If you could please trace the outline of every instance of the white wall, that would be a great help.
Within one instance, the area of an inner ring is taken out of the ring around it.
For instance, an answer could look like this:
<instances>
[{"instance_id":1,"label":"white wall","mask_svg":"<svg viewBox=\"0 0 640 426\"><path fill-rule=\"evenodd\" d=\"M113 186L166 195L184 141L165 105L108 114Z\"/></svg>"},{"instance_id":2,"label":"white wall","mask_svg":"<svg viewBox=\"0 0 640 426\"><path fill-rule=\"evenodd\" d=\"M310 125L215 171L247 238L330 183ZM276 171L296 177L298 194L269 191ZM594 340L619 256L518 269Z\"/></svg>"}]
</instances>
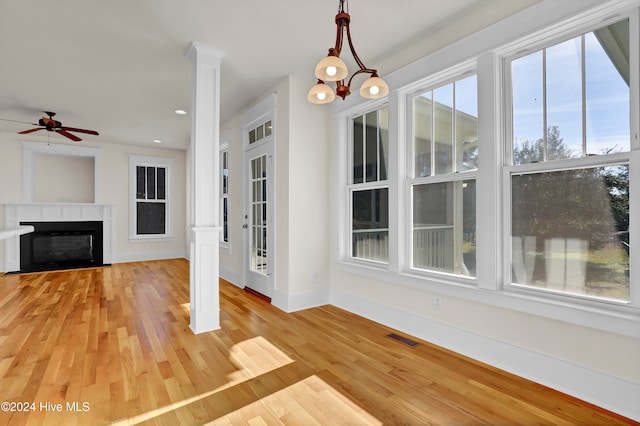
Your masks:
<instances>
[{"instance_id":1,"label":"white wall","mask_svg":"<svg viewBox=\"0 0 640 426\"><path fill-rule=\"evenodd\" d=\"M282 80L271 90L221 126L221 130L230 132L231 138L229 150L230 170L230 242L228 251L221 250L221 276L239 286L245 286L242 282L243 206L243 184L242 165L243 151L240 119L245 111L272 93L277 93L277 104L275 126L275 243L275 293L272 303L287 312L328 303L329 270L328 253L329 159L331 144L327 143L330 130L329 107L322 108L309 104L301 93L306 93L309 83L307 74L303 76L290 76Z\"/></svg>"},{"instance_id":2,"label":"white wall","mask_svg":"<svg viewBox=\"0 0 640 426\"><path fill-rule=\"evenodd\" d=\"M186 186L185 151L170 150L153 147L138 147L115 144L82 142L83 146L95 147L101 149L101 176L99 182L100 203L114 205L114 262L119 262L180 257L186 257L186 199L185 190ZM172 214L174 234L173 240L164 242L129 242L129 213L129 165L128 158L129 154L174 158L172 190L173 204ZM27 139L11 133L0 133L0 224L4 223L4 208L1 203L16 203L23 202L22 188L23 158L21 141L46 142L46 138L31 137ZM0 270L4 271L4 259L5 245L0 241ZM85 179L85 172L81 171L75 178L79 180ZM45 187L44 183L34 182L34 188ZM44 179L43 175L36 170L35 179ZM35 165L47 160L46 156L41 156ZM61 139L50 143L64 143Z\"/></svg>"}]
</instances>

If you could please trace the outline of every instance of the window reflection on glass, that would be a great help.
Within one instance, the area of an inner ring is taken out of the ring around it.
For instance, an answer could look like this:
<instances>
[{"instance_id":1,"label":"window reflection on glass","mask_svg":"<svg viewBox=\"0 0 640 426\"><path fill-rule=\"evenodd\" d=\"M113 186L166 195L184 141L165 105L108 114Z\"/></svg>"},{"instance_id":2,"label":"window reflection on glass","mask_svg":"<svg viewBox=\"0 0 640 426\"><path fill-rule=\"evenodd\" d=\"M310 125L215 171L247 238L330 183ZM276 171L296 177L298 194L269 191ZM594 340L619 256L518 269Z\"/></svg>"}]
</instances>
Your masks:
<instances>
[{"instance_id":1,"label":"window reflection on glass","mask_svg":"<svg viewBox=\"0 0 640 426\"><path fill-rule=\"evenodd\" d=\"M512 281L517 284L570 293L629 301L629 165L611 166L517 175L512 176Z\"/></svg>"},{"instance_id":2,"label":"window reflection on glass","mask_svg":"<svg viewBox=\"0 0 640 426\"><path fill-rule=\"evenodd\" d=\"M476 189L475 180L470 179L418 185L413 185L413 226L412 230L413 252L413 267L417 269L433 270L467 276L476 276Z\"/></svg>"},{"instance_id":3,"label":"window reflection on glass","mask_svg":"<svg viewBox=\"0 0 640 426\"><path fill-rule=\"evenodd\" d=\"M629 72L629 21L624 20L514 60L511 65L512 76L513 132L513 165L630 151Z\"/></svg>"},{"instance_id":4,"label":"window reflection on glass","mask_svg":"<svg viewBox=\"0 0 640 426\"><path fill-rule=\"evenodd\" d=\"M381 188L379 189L353 191L352 196L352 256L355 258L386 262L388 259L388 188Z\"/></svg>"},{"instance_id":5,"label":"window reflection on glass","mask_svg":"<svg viewBox=\"0 0 640 426\"><path fill-rule=\"evenodd\" d=\"M388 155L388 108L384 107L353 119L353 144L352 148L353 156L353 183L357 183L383 181L387 179Z\"/></svg>"},{"instance_id":6,"label":"window reflection on glass","mask_svg":"<svg viewBox=\"0 0 640 426\"><path fill-rule=\"evenodd\" d=\"M267 249L267 207L266 200L267 178L267 171L266 154L251 160L251 193L250 246L251 254L250 267L251 271L264 275L268 274L267 267L267 258L268 254Z\"/></svg>"},{"instance_id":7,"label":"window reflection on glass","mask_svg":"<svg viewBox=\"0 0 640 426\"><path fill-rule=\"evenodd\" d=\"M221 188L220 195L222 199L221 205L222 211L222 225L223 229L222 236L222 242L229 243L229 215L228 211L229 179L229 162L228 158L229 152L226 148L220 152L221 172Z\"/></svg>"},{"instance_id":8,"label":"window reflection on glass","mask_svg":"<svg viewBox=\"0 0 640 426\"><path fill-rule=\"evenodd\" d=\"M477 169L477 122L478 118L477 105L477 77L473 75L435 89L427 91L413 98L413 137L414 159L414 177L425 177Z\"/></svg>"}]
</instances>

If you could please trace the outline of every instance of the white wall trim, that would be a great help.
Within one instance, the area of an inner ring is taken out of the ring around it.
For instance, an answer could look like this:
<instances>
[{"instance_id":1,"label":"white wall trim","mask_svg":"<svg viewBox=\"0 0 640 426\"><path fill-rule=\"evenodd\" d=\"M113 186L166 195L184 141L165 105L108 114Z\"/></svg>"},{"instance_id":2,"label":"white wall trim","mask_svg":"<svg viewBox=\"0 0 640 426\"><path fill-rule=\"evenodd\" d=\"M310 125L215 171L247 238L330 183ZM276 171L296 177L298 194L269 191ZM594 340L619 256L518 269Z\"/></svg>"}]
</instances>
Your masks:
<instances>
[{"instance_id":1,"label":"white wall trim","mask_svg":"<svg viewBox=\"0 0 640 426\"><path fill-rule=\"evenodd\" d=\"M219 269L220 277L230 283L239 288L245 287L241 284L242 280L242 274L227 268L220 266L220 271Z\"/></svg>"},{"instance_id":2,"label":"white wall trim","mask_svg":"<svg viewBox=\"0 0 640 426\"><path fill-rule=\"evenodd\" d=\"M392 307L331 288L329 300L331 304L371 320L485 363L508 372L533 381L630 418L640 421L640 383L634 383L542 354L534 352L464 330Z\"/></svg>"},{"instance_id":3,"label":"white wall trim","mask_svg":"<svg viewBox=\"0 0 640 426\"><path fill-rule=\"evenodd\" d=\"M300 293L290 294L276 290L272 299L272 304L278 308L288 313L316 307L328 304L329 302L329 289L324 288Z\"/></svg>"},{"instance_id":4,"label":"white wall trim","mask_svg":"<svg viewBox=\"0 0 640 426\"><path fill-rule=\"evenodd\" d=\"M188 259L186 250L173 250L171 251L164 251L142 252L119 254L115 255L112 263L121 263L136 262L160 260L164 260L180 258Z\"/></svg>"}]
</instances>

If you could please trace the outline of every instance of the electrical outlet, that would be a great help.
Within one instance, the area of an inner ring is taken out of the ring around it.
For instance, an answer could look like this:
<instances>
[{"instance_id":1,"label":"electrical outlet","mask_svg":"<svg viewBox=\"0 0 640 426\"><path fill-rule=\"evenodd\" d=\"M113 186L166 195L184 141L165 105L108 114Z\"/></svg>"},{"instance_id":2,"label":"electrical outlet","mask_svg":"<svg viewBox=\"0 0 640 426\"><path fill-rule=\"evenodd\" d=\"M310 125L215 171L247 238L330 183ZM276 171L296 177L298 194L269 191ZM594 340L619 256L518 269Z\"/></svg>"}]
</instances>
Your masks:
<instances>
[{"instance_id":1,"label":"electrical outlet","mask_svg":"<svg viewBox=\"0 0 640 426\"><path fill-rule=\"evenodd\" d=\"M318 283L318 273L316 272L312 272L311 275L311 283L316 284Z\"/></svg>"},{"instance_id":2,"label":"electrical outlet","mask_svg":"<svg viewBox=\"0 0 640 426\"><path fill-rule=\"evenodd\" d=\"M442 306L442 301L441 297L437 296L435 296L434 299L433 304L434 302L434 308L437 310L441 310Z\"/></svg>"}]
</instances>

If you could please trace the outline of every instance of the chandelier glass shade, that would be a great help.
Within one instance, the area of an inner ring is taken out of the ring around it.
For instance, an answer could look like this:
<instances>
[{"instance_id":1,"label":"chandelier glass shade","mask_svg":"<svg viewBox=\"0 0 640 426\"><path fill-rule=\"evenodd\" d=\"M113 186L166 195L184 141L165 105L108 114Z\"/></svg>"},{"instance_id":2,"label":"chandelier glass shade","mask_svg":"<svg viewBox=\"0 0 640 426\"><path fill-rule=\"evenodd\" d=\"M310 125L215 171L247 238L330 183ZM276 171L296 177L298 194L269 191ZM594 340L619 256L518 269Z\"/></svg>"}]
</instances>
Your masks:
<instances>
[{"instance_id":1,"label":"chandelier glass shade","mask_svg":"<svg viewBox=\"0 0 640 426\"><path fill-rule=\"evenodd\" d=\"M338 13L335 18L337 29L335 47L329 49L328 55L319 62L315 69L315 75L318 83L310 89L307 96L308 101L315 104L325 104L334 100L337 94L344 100L351 92L350 86L354 77L359 74L369 74L370 76L362 85L359 92L362 97L369 99L381 98L387 95L389 91L388 86L384 80L378 76L377 70L367 68L357 55L351 39L349 23L350 23L350 16L345 10L344 6L345 0L340 0ZM343 41L345 34L351 53L359 68L345 84L349 72L345 63L340 57ZM335 94L325 82L336 82Z\"/></svg>"},{"instance_id":2,"label":"chandelier glass shade","mask_svg":"<svg viewBox=\"0 0 640 426\"><path fill-rule=\"evenodd\" d=\"M335 98L335 94L333 90L323 82L318 79L318 83L311 88L308 94L307 98L309 102L317 104L324 104L332 102Z\"/></svg>"}]
</instances>

